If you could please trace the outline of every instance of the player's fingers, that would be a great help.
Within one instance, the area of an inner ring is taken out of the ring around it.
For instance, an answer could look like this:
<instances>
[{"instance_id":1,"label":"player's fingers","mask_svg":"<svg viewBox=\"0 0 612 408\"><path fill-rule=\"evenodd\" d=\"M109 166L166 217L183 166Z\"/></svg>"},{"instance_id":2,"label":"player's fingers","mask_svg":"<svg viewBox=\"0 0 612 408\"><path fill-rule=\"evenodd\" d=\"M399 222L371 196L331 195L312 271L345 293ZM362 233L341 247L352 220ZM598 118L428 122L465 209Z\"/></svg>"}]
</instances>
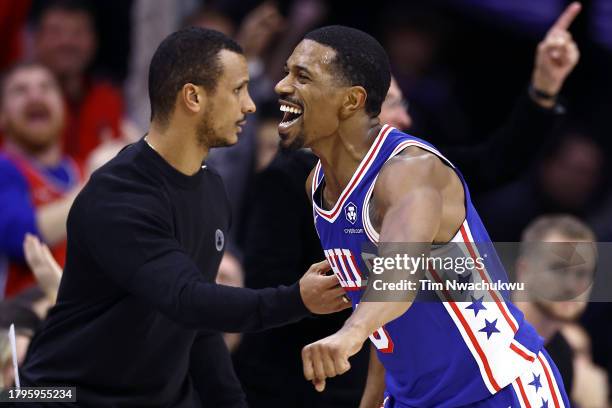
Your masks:
<instances>
[{"instance_id":1,"label":"player's fingers","mask_svg":"<svg viewBox=\"0 0 612 408\"><path fill-rule=\"evenodd\" d=\"M303 369L305 379L310 381L314 379L314 371L312 361L312 355L311 346L309 345L304 347L302 351Z\"/></svg>"},{"instance_id":2,"label":"player's fingers","mask_svg":"<svg viewBox=\"0 0 612 408\"><path fill-rule=\"evenodd\" d=\"M335 364L335 369L338 375L339 375L343 374L349 370L351 366L347 358L337 358L333 360Z\"/></svg>"},{"instance_id":3,"label":"player's fingers","mask_svg":"<svg viewBox=\"0 0 612 408\"><path fill-rule=\"evenodd\" d=\"M327 378L331 378L336 376L337 374L335 366L335 362L334 360L329 353L324 350L322 352L322 359L323 367L325 371L325 375Z\"/></svg>"},{"instance_id":4,"label":"player's fingers","mask_svg":"<svg viewBox=\"0 0 612 408\"><path fill-rule=\"evenodd\" d=\"M313 347L312 352L312 363L314 371L314 378L317 380L323 380L326 378L325 369L323 362L323 356L320 349L317 347Z\"/></svg>"},{"instance_id":5,"label":"player's fingers","mask_svg":"<svg viewBox=\"0 0 612 408\"><path fill-rule=\"evenodd\" d=\"M314 379L313 384L318 392L323 392L325 388L325 381L324 379L322 380L315 380Z\"/></svg>"},{"instance_id":6,"label":"player's fingers","mask_svg":"<svg viewBox=\"0 0 612 408\"><path fill-rule=\"evenodd\" d=\"M582 7L579 2L573 2L568 6L555 22L551 28L551 30L554 29L567 30L570 26L576 17L580 12Z\"/></svg>"}]
</instances>

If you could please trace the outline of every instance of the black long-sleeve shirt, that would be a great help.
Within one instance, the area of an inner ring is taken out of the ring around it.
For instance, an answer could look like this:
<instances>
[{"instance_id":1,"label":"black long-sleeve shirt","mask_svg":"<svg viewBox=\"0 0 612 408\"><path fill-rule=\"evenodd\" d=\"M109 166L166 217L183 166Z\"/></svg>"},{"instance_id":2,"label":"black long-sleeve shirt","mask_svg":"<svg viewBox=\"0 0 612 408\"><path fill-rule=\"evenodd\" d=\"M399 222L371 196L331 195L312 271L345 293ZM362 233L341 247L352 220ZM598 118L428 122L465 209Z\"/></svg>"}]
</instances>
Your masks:
<instances>
[{"instance_id":1,"label":"black long-sleeve shirt","mask_svg":"<svg viewBox=\"0 0 612 408\"><path fill-rule=\"evenodd\" d=\"M438 146L440 150L463 174L473 194L481 193L500 186L514 179L527 169L549 141L558 122L565 111L564 107L558 104L551 108L542 107L532 100L527 91L523 91L517 100L510 114L502 125L486 139L483 143L472 146Z\"/></svg>"},{"instance_id":2,"label":"black long-sleeve shirt","mask_svg":"<svg viewBox=\"0 0 612 408\"><path fill-rule=\"evenodd\" d=\"M177 171L142 140L126 149L95 173L75 201L68 218L68 253L57 301L39 333L35 335L21 371L22 384L31 386L54 385L77 386L77 401L84 406L127 406L192 407L202 405L220 407L245 407L244 396L233 371L228 353L219 332L255 331L296 321L309 314L300 297L298 284L288 287L253 290L216 285L214 281L222 255L229 225L230 213L222 181L216 173L205 167L191 177Z\"/></svg>"}]
</instances>

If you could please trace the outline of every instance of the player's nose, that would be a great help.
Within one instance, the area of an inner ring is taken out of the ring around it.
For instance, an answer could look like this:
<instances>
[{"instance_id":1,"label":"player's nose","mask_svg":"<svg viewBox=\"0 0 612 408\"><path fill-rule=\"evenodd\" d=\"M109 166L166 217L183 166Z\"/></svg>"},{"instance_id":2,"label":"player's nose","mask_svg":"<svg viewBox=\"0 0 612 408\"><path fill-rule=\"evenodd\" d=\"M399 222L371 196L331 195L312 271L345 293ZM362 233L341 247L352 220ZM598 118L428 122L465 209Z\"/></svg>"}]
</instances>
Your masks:
<instances>
[{"instance_id":1,"label":"player's nose","mask_svg":"<svg viewBox=\"0 0 612 408\"><path fill-rule=\"evenodd\" d=\"M279 95L289 94L292 92L292 88L289 83L289 79L288 81L289 76L287 75L276 84L275 88L275 92Z\"/></svg>"}]
</instances>

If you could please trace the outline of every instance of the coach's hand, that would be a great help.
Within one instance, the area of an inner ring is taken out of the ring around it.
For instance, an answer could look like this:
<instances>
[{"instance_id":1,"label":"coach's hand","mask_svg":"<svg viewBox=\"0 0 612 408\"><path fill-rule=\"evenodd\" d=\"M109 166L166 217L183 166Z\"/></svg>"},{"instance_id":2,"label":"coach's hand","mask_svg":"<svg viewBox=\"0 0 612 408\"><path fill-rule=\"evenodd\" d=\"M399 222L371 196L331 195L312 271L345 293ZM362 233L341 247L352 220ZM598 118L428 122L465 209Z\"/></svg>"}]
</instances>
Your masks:
<instances>
[{"instance_id":1,"label":"coach's hand","mask_svg":"<svg viewBox=\"0 0 612 408\"><path fill-rule=\"evenodd\" d=\"M547 33L545 38L538 44L532 78L532 85L534 89L554 97L559 93L566 79L578 62L580 55L579 50L569 31L569 27L573 21L580 12L582 6L577 2L572 2L559 17ZM532 94L532 98L539 104L545 107L552 107L554 104L554 99L544 99Z\"/></svg>"},{"instance_id":2,"label":"coach's hand","mask_svg":"<svg viewBox=\"0 0 612 408\"><path fill-rule=\"evenodd\" d=\"M318 314L327 314L336 312L351 307L351 304L344 295L344 290L340 287L338 279L335 275L325 275L330 269L329 261L323 261L312 265L299 281L300 293L305 306L313 313Z\"/></svg>"},{"instance_id":3,"label":"coach's hand","mask_svg":"<svg viewBox=\"0 0 612 408\"><path fill-rule=\"evenodd\" d=\"M359 351L367 337L353 333L349 329L343 328L336 333L323 339L304 347L302 351L303 369L306 380L311 381L317 391L322 392L325 388L325 379L334 377L347 372L350 368L349 358Z\"/></svg>"}]
</instances>

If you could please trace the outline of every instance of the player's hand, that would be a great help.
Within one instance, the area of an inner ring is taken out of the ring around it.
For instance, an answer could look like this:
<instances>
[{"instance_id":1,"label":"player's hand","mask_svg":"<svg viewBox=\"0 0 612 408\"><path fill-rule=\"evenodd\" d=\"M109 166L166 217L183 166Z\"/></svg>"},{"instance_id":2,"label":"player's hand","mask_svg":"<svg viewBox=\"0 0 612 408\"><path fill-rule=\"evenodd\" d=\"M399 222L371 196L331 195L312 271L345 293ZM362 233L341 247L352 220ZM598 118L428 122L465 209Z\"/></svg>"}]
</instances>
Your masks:
<instances>
[{"instance_id":1,"label":"player's hand","mask_svg":"<svg viewBox=\"0 0 612 408\"><path fill-rule=\"evenodd\" d=\"M307 380L312 382L318 392L322 392L325 388L326 378L331 378L347 372L350 368L349 358L358 352L366 339L362 336L353 335L350 331L344 328L336 333L323 339L304 347L302 351L303 367L304 375Z\"/></svg>"},{"instance_id":2,"label":"player's hand","mask_svg":"<svg viewBox=\"0 0 612 408\"><path fill-rule=\"evenodd\" d=\"M559 17L547 33L545 38L539 43L536 54L534 70L532 76L532 84L535 89L551 95L557 95L567 77L572 71L578 62L580 55L579 50L569 31L569 27L581 10L581 4L577 2L572 2Z\"/></svg>"},{"instance_id":3,"label":"player's hand","mask_svg":"<svg viewBox=\"0 0 612 408\"><path fill-rule=\"evenodd\" d=\"M331 269L328 261L323 261L312 265L299 281L300 293L305 306L313 313L318 314L327 314L336 312L351 307L351 304L344 295L344 290L340 287L339 282L335 275L325 275Z\"/></svg>"}]
</instances>

